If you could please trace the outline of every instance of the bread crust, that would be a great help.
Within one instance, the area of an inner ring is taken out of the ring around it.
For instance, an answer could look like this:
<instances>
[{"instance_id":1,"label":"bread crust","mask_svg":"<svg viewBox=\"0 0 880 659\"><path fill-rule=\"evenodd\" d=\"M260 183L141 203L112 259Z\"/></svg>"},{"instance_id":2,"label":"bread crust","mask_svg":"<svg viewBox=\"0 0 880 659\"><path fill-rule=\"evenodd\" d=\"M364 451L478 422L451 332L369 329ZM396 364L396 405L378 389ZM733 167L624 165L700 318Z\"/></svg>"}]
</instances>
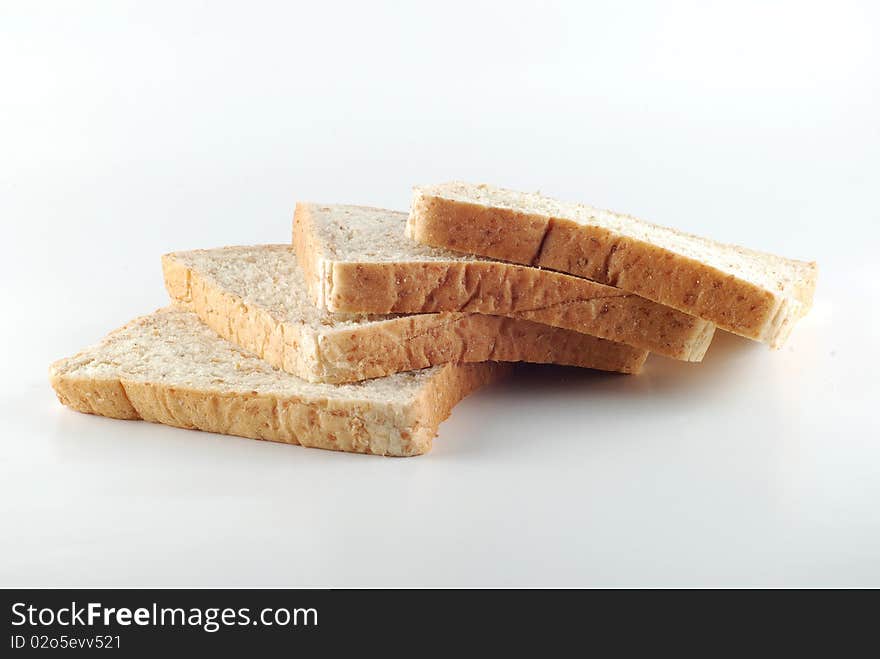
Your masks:
<instances>
[{"instance_id":1,"label":"bread crust","mask_svg":"<svg viewBox=\"0 0 880 659\"><path fill-rule=\"evenodd\" d=\"M107 380L74 378L65 376L59 373L59 366L66 360L61 360L50 367L50 383L61 403L80 412L118 419L139 420L141 416L131 403L123 385L118 379Z\"/></svg>"},{"instance_id":2,"label":"bread crust","mask_svg":"<svg viewBox=\"0 0 880 659\"><path fill-rule=\"evenodd\" d=\"M297 203L293 224L293 244L310 292L318 306L333 312L374 313L378 314L401 313L472 312L522 319L593 335L680 360L701 361L715 333L712 323L624 291L562 273L514 264L488 261L349 262L324 258L331 248L322 244L317 232L311 204Z\"/></svg>"},{"instance_id":3,"label":"bread crust","mask_svg":"<svg viewBox=\"0 0 880 659\"><path fill-rule=\"evenodd\" d=\"M620 235L601 227L583 225L568 219L520 213L513 210L454 200L416 190L407 229L409 236L422 243L550 269L590 279L622 289L716 324L720 328L779 347L791 331L791 325L809 309L815 285L816 263L803 262L804 282L796 290L797 299L776 295L756 284L719 270L699 261L643 241Z\"/></svg>"},{"instance_id":4,"label":"bread crust","mask_svg":"<svg viewBox=\"0 0 880 659\"><path fill-rule=\"evenodd\" d=\"M319 249L317 245L317 237L311 212L311 204L297 202L295 206L292 237L297 262L303 274L309 291L319 308L326 308L330 311L349 311L342 309L333 309L324 304L327 294L324 289L325 283L332 274L324 269L325 263L318 257ZM377 312L366 311L362 313L392 313L390 312Z\"/></svg>"},{"instance_id":5,"label":"bread crust","mask_svg":"<svg viewBox=\"0 0 880 659\"><path fill-rule=\"evenodd\" d=\"M120 419L138 419L178 427L331 450L401 457L419 455L429 451L440 423L449 416L454 405L479 387L501 378L509 372L510 366L496 363L448 365L429 381L412 405L390 404L381 405L339 400L305 401L295 397L285 398L250 392L230 393L192 389L130 379L121 376L117 379L91 379L65 375L63 359L50 366L50 382L62 404L81 412Z\"/></svg>"},{"instance_id":6,"label":"bread crust","mask_svg":"<svg viewBox=\"0 0 880 659\"><path fill-rule=\"evenodd\" d=\"M266 310L224 290L168 254L162 258L166 287L172 299L193 311L220 336L257 355L275 367L313 382L345 383L451 362L522 361L567 365L626 373L639 373L647 355L646 351L576 332L524 320L469 313L423 314L397 317L354 329L334 329L319 333L274 317Z\"/></svg>"},{"instance_id":7,"label":"bread crust","mask_svg":"<svg viewBox=\"0 0 880 659\"><path fill-rule=\"evenodd\" d=\"M363 372L388 374L445 363L495 361L544 363L575 366L631 374L640 372L648 353L638 349L575 332L528 321L478 314L422 314L398 318L379 329L366 333L361 330L340 330L323 347L323 357L343 372L353 360Z\"/></svg>"}]
</instances>

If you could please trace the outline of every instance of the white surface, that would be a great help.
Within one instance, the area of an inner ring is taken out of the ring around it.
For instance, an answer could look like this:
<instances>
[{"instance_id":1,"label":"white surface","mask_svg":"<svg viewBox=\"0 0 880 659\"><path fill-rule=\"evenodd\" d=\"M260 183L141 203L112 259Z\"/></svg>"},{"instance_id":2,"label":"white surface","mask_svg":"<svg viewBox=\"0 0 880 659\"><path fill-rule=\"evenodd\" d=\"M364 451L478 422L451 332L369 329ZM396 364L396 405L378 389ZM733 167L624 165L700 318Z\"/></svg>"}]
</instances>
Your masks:
<instances>
[{"instance_id":1,"label":"white surface","mask_svg":"<svg viewBox=\"0 0 880 659\"><path fill-rule=\"evenodd\" d=\"M880 585L880 454L876 352L880 64L877 3L638 3L493 5L470 1L457 6L338 5L319 1L292 8L166 3L9 3L0 4L0 200L6 251L2 267L4 371L0 404L0 585L700 585L707 584ZM176 249L287 240L295 199L407 208L410 185L454 178L492 182L609 207L725 240L821 262L816 306L781 352L721 335L701 366L652 358L639 378L540 369L469 398L442 427L433 452L422 459L392 460L324 452L76 414L59 406L45 379L48 363L100 338L107 331L165 303L158 255Z\"/></svg>"}]
</instances>

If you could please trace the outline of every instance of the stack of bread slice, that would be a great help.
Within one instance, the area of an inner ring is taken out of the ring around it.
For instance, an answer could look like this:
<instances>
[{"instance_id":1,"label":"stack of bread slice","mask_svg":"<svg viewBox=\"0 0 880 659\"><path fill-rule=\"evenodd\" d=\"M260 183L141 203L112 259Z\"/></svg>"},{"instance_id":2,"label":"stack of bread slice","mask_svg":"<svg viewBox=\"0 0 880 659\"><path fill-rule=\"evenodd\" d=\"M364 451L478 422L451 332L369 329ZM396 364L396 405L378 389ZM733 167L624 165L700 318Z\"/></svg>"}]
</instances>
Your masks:
<instances>
[{"instance_id":1,"label":"stack of bread slice","mask_svg":"<svg viewBox=\"0 0 880 659\"><path fill-rule=\"evenodd\" d=\"M649 352L684 361L701 362L717 327L779 347L812 303L817 266L685 234L616 213L482 185L452 183L416 189L410 214L374 208L300 203L296 205L291 243L175 252L161 258L171 305L127 324L94 346L50 366L50 380L61 402L79 411L124 419L143 419L176 426L336 450L398 456L428 452L439 425L458 401L479 387L507 374L510 361L558 364L629 374L639 373Z\"/></svg>"}]
</instances>

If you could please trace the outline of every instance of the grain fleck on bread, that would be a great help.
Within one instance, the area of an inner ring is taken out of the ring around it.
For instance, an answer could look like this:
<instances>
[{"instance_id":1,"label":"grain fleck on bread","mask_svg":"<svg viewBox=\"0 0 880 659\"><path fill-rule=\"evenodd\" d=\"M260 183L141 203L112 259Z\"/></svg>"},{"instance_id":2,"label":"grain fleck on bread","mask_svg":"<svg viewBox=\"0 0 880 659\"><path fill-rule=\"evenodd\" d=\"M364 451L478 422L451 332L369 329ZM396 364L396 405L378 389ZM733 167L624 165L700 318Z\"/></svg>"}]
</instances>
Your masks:
<instances>
[{"instance_id":1,"label":"grain fleck on bread","mask_svg":"<svg viewBox=\"0 0 880 659\"><path fill-rule=\"evenodd\" d=\"M311 383L276 369L217 336L191 312L172 306L135 320L108 335L102 342L69 358L60 360L50 366L50 381L62 403L81 412L122 419L140 419L180 427L334 450L395 456L419 455L429 450L438 427L456 403L477 388L506 374L508 367L495 363L446 365L353 384L337 385Z\"/></svg>"},{"instance_id":2,"label":"grain fleck on bread","mask_svg":"<svg viewBox=\"0 0 880 659\"><path fill-rule=\"evenodd\" d=\"M447 313L373 316L332 314L314 306L291 245L267 245L250 247L232 247L167 254L162 258L166 285L172 299L194 311L207 325L224 338L261 357L274 366L310 381L338 383L356 381L450 362L519 361L560 364L637 374L647 355L646 351L575 332L529 321L472 313Z\"/></svg>"},{"instance_id":3,"label":"grain fleck on bread","mask_svg":"<svg viewBox=\"0 0 880 659\"><path fill-rule=\"evenodd\" d=\"M535 193L522 193L484 185L451 183L415 188L407 231L410 237L422 243L560 271L611 285L715 323L718 327L780 348L797 320L810 309L817 279L816 263L794 260L712 240L649 223L632 217L577 204L560 202Z\"/></svg>"},{"instance_id":4,"label":"grain fleck on bread","mask_svg":"<svg viewBox=\"0 0 880 659\"><path fill-rule=\"evenodd\" d=\"M408 215L388 210L354 206L298 203L294 216L293 243L310 292L318 306L333 312L384 313L424 313L458 311L473 312L518 318L585 333L678 359L701 361L714 334L714 324L612 287L562 273L461 254L449 250L422 245L404 235Z\"/></svg>"}]
</instances>

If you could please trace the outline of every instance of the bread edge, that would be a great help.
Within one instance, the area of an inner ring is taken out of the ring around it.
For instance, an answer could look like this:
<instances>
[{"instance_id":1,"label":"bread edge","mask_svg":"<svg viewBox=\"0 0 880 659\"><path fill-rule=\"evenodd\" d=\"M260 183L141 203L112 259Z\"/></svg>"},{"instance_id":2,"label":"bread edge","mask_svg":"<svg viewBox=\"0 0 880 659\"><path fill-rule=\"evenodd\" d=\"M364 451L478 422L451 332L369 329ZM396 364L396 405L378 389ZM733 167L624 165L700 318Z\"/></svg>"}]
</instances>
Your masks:
<instances>
[{"instance_id":1,"label":"bread edge","mask_svg":"<svg viewBox=\"0 0 880 659\"><path fill-rule=\"evenodd\" d=\"M322 255L327 248L321 242L315 227L310 208L315 205L307 202L296 202L292 224L292 243L298 264L304 276L307 288L312 296L317 307L329 311L345 311L331 308L328 301L333 297L332 269Z\"/></svg>"}]
</instances>

